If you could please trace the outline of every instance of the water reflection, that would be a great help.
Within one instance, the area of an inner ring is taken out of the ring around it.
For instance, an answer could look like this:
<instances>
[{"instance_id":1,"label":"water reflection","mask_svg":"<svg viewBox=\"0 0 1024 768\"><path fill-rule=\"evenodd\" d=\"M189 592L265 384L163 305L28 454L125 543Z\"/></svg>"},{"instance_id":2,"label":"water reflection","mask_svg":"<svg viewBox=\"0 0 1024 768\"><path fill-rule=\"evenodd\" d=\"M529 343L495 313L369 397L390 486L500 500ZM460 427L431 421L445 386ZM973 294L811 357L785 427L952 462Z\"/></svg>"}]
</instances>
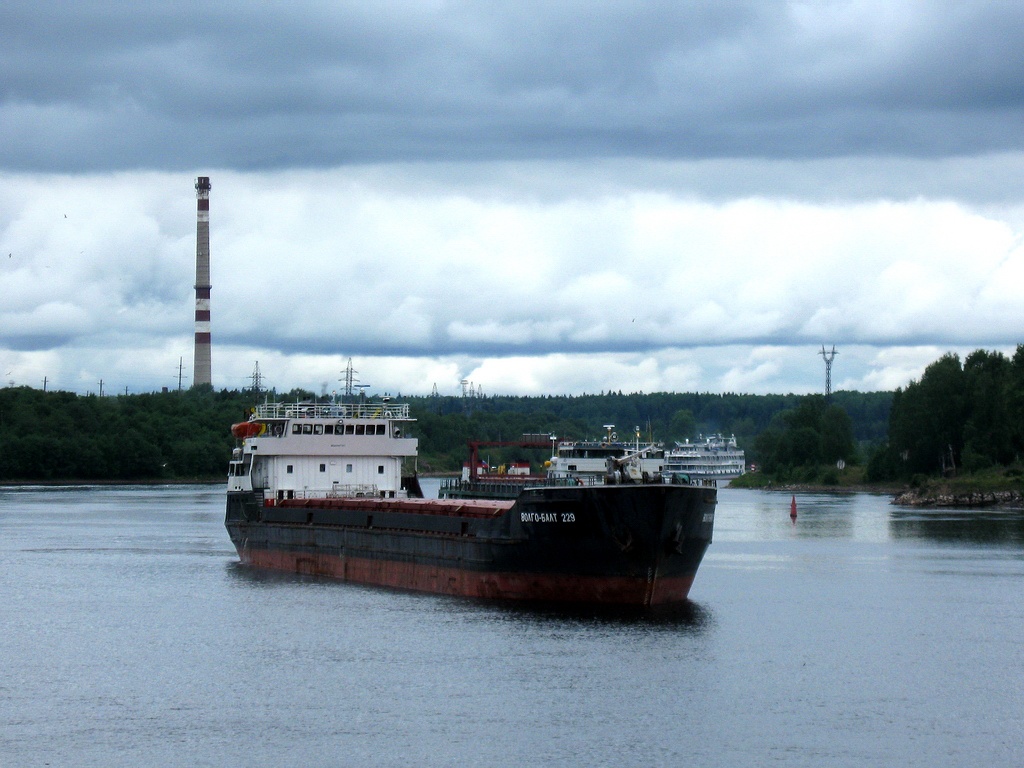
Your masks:
<instances>
[{"instance_id":1,"label":"water reflection","mask_svg":"<svg viewBox=\"0 0 1024 768\"><path fill-rule=\"evenodd\" d=\"M715 542L811 539L873 541L878 542L915 539L978 544L1006 544L1018 547L1024 545L1024 509L924 509L893 506L888 494L798 493L762 492L727 489L720 493L715 525ZM790 516L790 506L794 496L797 504L797 516L794 522Z\"/></svg>"},{"instance_id":2,"label":"water reflection","mask_svg":"<svg viewBox=\"0 0 1024 768\"><path fill-rule=\"evenodd\" d=\"M234 553L231 559L225 565L225 571L228 577L234 584L244 587L254 587L263 589L313 584L347 584L342 581L320 576L254 567L239 561Z\"/></svg>"},{"instance_id":3,"label":"water reflection","mask_svg":"<svg viewBox=\"0 0 1024 768\"><path fill-rule=\"evenodd\" d=\"M936 509L923 510L919 509L895 508L889 514L889 531L892 539L924 539L947 542L963 542L981 544L1004 544L1020 547L1024 544L1024 510Z\"/></svg>"},{"instance_id":4,"label":"water reflection","mask_svg":"<svg viewBox=\"0 0 1024 768\"><path fill-rule=\"evenodd\" d=\"M586 605L564 603L474 599L354 583L326 577L262 569L243 564L236 560L225 564L227 577L238 586L263 590L287 589L299 586L306 589L314 585L384 601L417 600L420 610L428 610L435 604L446 613L472 614L492 619L545 624L564 622L577 626L601 626L630 625L703 631L713 625L713 615L709 607L690 601L674 605L649 607Z\"/></svg>"},{"instance_id":5,"label":"water reflection","mask_svg":"<svg viewBox=\"0 0 1024 768\"><path fill-rule=\"evenodd\" d=\"M714 623L713 615L709 607L690 601L673 605L652 607L581 605L558 603L524 603L516 601L471 601L482 610L499 614L517 623L523 622L548 624L562 622L576 626L635 626L666 629L680 629L699 633L711 628Z\"/></svg>"},{"instance_id":6,"label":"water reflection","mask_svg":"<svg viewBox=\"0 0 1024 768\"><path fill-rule=\"evenodd\" d=\"M763 492L728 488L720 491L715 523L715 542L759 540L757 541L804 539L834 539L887 540L886 517L888 509L888 497L861 493L799 493ZM791 516L791 504L795 498L798 513L795 520Z\"/></svg>"}]
</instances>

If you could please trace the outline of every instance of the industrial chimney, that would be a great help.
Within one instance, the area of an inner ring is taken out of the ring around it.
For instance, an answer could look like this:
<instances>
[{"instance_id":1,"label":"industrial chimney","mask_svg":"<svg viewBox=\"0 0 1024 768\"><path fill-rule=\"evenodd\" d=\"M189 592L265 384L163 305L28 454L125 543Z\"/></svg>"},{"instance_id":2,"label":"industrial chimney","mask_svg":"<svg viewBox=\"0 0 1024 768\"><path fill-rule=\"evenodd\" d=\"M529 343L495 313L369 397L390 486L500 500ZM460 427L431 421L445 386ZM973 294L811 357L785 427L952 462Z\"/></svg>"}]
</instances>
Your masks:
<instances>
[{"instance_id":1,"label":"industrial chimney","mask_svg":"<svg viewBox=\"0 0 1024 768\"><path fill-rule=\"evenodd\" d=\"M197 193L197 236L196 240L195 325L193 386L212 385L211 370L210 291L209 208L209 195L211 187L209 177L198 177L195 186Z\"/></svg>"}]
</instances>

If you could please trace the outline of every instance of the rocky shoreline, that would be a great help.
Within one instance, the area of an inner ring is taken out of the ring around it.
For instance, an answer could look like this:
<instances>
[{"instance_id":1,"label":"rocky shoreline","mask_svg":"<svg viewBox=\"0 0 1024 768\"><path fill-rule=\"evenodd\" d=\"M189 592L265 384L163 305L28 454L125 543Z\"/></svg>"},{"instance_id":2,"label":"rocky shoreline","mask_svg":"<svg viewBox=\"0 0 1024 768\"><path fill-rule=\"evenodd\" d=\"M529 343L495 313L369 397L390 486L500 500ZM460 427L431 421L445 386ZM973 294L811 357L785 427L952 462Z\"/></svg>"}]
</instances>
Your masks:
<instances>
[{"instance_id":1,"label":"rocky shoreline","mask_svg":"<svg viewBox=\"0 0 1024 768\"><path fill-rule=\"evenodd\" d=\"M972 508L1001 507L1020 508L1024 507L1024 490L955 490L948 487L911 489L880 485L844 486L819 486L807 484L790 484L774 485L770 484L759 489L771 492L794 493L870 493L890 496L892 505L926 508Z\"/></svg>"},{"instance_id":2,"label":"rocky shoreline","mask_svg":"<svg viewBox=\"0 0 1024 768\"><path fill-rule=\"evenodd\" d=\"M916 490L910 490L897 494L890 503L897 505L919 507L981 507L1004 506L1024 506L1024 493L1015 490L993 491L982 491L939 493L922 493Z\"/></svg>"}]
</instances>

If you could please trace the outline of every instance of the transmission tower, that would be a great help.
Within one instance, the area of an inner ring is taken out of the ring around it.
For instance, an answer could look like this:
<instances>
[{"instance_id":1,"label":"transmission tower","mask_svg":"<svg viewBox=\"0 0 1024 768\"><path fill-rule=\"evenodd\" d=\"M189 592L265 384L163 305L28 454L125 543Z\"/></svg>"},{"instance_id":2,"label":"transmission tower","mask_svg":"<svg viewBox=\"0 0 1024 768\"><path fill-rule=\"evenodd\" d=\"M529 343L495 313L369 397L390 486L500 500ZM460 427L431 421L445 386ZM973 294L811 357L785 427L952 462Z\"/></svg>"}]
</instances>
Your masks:
<instances>
[{"instance_id":1,"label":"transmission tower","mask_svg":"<svg viewBox=\"0 0 1024 768\"><path fill-rule=\"evenodd\" d=\"M340 381L343 383L344 387L343 393L345 397L351 398L354 393L354 389L358 380L355 376L357 372L353 368L352 358L349 358L344 372L344 376Z\"/></svg>"},{"instance_id":2,"label":"transmission tower","mask_svg":"<svg viewBox=\"0 0 1024 768\"><path fill-rule=\"evenodd\" d=\"M833 345L830 352L826 352L824 345L823 345L820 353L826 365L826 385L825 392L826 400L830 399L832 390L831 375L833 359L838 353Z\"/></svg>"},{"instance_id":3,"label":"transmission tower","mask_svg":"<svg viewBox=\"0 0 1024 768\"><path fill-rule=\"evenodd\" d=\"M262 387L262 376L260 370L258 361L256 361L253 372L251 375L252 387L255 401L258 401Z\"/></svg>"}]
</instances>

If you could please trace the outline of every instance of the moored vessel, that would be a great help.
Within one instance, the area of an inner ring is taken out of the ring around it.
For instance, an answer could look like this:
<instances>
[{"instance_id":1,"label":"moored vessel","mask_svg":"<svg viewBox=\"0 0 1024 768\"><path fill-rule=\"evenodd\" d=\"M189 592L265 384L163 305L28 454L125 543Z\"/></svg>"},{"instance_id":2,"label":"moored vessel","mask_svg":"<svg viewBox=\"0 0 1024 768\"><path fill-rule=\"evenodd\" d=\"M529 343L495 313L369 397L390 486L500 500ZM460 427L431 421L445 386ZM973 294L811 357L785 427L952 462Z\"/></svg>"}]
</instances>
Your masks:
<instances>
[{"instance_id":1,"label":"moored vessel","mask_svg":"<svg viewBox=\"0 0 1024 768\"><path fill-rule=\"evenodd\" d=\"M620 604L649 606L684 601L712 535L716 497L715 488L660 482L635 482L624 472L617 483L559 484L554 481L523 482L508 498L423 499L415 469L417 440L407 434L413 422L407 404L382 402L265 404L257 407L249 420L232 428L240 443L230 463L225 524L242 562L256 566L338 578L355 582L469 597Z\"/></svg>"}]
</instances>

